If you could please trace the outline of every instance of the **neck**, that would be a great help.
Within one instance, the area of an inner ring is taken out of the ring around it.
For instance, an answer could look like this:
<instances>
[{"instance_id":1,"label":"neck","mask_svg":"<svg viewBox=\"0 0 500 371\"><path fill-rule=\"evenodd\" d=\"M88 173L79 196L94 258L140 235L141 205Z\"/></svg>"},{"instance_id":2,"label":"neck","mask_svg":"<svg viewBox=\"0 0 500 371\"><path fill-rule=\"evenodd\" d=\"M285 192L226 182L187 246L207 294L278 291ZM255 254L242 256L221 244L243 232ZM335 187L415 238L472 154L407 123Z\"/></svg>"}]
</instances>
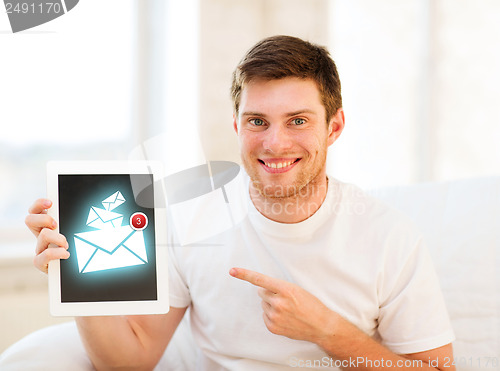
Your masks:
<instances>
[{"instance_id":1,"label":"neck","mask_svg":"<svg viewBox=\"0 0 500 371\"><path fill-rule=\"evenodd\" d=\"M254 205L259 212L267 218L280 223L297 223L306 220L318 210L324 201L326 197L328 186L328 178L324 174L310 182L294 194L287 197L273 197L266 195L251 185L250 188L250 196Z\"/></svg>"}]
</instances>

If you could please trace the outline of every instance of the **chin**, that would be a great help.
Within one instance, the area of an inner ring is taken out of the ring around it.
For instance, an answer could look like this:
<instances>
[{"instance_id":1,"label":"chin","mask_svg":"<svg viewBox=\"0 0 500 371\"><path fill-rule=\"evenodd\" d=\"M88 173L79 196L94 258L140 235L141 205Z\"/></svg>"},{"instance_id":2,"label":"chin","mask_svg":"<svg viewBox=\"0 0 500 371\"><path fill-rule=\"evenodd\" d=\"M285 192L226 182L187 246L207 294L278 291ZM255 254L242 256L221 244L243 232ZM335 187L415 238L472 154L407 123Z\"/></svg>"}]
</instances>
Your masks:
<instances>
[{"instance_id":1,"label":"chin","mask_svg":"<svg viewBox=\"0 0 500 371\"><path fill-rule=\"evenodd\" d=\"M257 191L260 195L266 198L277 199L284 199L296 196L307 184L307 182L304 182L299 179L293 179L288 181L284 179L280 182L272 181L266 181L265 178L258 175L253 176L249 174L252 182L251 187Z\"/></svg>"}]
</instances>

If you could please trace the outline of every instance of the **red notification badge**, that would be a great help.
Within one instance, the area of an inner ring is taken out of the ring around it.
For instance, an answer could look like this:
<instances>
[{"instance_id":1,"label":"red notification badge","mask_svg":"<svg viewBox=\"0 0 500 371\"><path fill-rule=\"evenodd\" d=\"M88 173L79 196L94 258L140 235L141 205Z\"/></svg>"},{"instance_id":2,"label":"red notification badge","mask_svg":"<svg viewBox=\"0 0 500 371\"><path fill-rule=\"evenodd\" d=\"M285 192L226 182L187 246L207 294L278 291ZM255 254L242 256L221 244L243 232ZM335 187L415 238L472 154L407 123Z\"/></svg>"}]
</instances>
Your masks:
<instances>
[{"instance_id":1,"label":"red notification badge","mask_svg":"<svg viewBox=\"0 0 500 371\"><path fill-rule=\"evenodd\" d=\"M140 212L135 212L137 213L132 214L130 218L130 225L133 229L137 231L141 231L145 229L147 227L148 223L148 219L146 215L144 213Z\"/></svg>"}]
</instances>

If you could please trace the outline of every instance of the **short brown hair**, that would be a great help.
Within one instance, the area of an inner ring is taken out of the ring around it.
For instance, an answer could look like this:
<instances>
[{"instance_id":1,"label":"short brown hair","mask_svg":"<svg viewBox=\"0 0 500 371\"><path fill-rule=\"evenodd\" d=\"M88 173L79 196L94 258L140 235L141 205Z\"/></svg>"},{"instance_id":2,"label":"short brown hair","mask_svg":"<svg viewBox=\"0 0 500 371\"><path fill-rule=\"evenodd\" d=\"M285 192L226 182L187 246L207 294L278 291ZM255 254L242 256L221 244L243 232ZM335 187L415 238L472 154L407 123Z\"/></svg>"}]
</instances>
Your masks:
<instances>
[{"instance_id":1,"label":"short brown hair","mask_svg":"<svg viewBox=\"0 0 500 371\"><path fill-rule=\"evenodd\" d=\"M295 37L281 35L264 38L249 50L233 72L231 91L234 113L238 114L241 95L244 85L253 80L259 79L270 80L281 79L286 77L311 78L317 83L322 101L325 108L327 123L340 107L342 107L341 86L339 76L335 64L326 48Z\"/></svg>"}]
</instances>

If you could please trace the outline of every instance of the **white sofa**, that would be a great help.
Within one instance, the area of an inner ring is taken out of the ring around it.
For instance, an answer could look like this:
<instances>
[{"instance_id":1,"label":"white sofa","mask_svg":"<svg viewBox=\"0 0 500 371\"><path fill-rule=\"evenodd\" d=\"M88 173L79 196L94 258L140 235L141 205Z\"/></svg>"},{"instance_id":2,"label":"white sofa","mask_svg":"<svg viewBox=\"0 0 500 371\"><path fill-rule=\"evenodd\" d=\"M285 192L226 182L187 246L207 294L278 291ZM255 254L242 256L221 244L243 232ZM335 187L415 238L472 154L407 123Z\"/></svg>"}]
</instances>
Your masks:
<instances>
[{"instance_id":1,"label":"white sofa","mask_svg":"<svg viewBox=\"0 0 500 371\"><path fill-rule=\"evenodd\" d=\"M454 344L455 361L458 370L500 370L500 177L490 177L439 183L431 183L399 187L389 187L368 191L373 195L411 216L422 229L434 260L457 339ZM75 326L73 322L39 330L13 345L0 356L0 371L18 370L26 371L33 370L92 370L92 366L83 349ZM190 370L195 368L197 348L190 335L188 321L184 320L156 370Z\"/></svg>"}]
</instances>

